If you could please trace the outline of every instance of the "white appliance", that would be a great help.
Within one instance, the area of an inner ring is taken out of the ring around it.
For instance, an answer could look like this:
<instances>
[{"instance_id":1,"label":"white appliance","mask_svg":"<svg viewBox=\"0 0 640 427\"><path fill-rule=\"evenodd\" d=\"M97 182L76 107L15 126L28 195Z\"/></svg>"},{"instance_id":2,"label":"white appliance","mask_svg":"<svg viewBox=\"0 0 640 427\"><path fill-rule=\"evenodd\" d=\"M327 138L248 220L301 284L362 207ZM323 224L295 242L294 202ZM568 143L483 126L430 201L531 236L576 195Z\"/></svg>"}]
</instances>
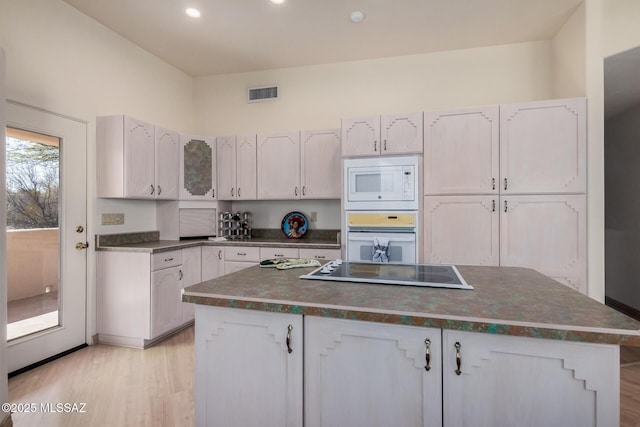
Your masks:
<instances>
[{"instance_id":1,"label":"white appliance","mask_svg":"<svg viewBox=\"0 0 640 427\"><path fill-rule=\"evenodd\" d=\"M417 233L418 211L390 211L386 212L374 211L351 211L346 213L346 260L352 262L408 264L416 264L418 257Z\"/></svg>"},{"instance_id":2,"label":"white appliance","mask_svg":"<svg viewBox=\"0 0 640 427\"><path fill-rule=\"evenodd\" d=\"M418 196L419 188L418 172L419 168L419 156L381 156L369 158L344 159L344 210L419 210L419 200Z\"/></svg>"}]
</instances>

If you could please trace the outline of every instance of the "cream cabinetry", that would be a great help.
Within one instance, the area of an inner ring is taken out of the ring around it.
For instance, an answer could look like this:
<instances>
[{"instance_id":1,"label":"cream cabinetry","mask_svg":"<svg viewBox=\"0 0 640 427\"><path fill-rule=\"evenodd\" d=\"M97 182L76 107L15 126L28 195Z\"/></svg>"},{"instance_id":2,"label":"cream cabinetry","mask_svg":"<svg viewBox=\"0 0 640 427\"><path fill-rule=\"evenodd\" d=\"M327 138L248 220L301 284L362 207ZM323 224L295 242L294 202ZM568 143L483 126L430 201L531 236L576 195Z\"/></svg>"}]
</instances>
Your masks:
<instances>
[{"instance_id":1,"label":"cream cabinetry","mask_svg":"<svg viewBox=\"0 0 640 427\"><path fill-rule=\"evenodd\" d=\"M303 248L299 248L299 257L301 258L316 259L321 262L333 260L341 258L341 249L325 249Z\"/></svg>"},{"instance_id":2,"label":"cream cabinetry","mask_svg":"<svg viewBox=\"0 0 640 427\"><path fill-rule=\"evenodd\" d=\"M183 325L183 305L181 298L184 277L183 254L182 249L151 254L134 252L101 251L97 253L97 332L101 342L137 347L144 347ZM187 251L185 260L189 266L198 265L200 252L194 251Z\"/></svg>"},{"instance_id":3,"label":"cream cabinetry","mask_svg":"<svg viewBox=\"0 0 640 427\"><path fill-rule=\"evenodd\" d=\"M299 251L297 248L293 248L285 247L287 248L273 247L260 247L260 260L263 260L279 258L299 258Z\"/></svg>"},{"instance_id":4,"label":"cream cabinetry","mask_svg":"<svg viewBox=\"0 0 640 427\"><path fill-rule=\"evenodd\" d=\"M346 425L355 426L442 426L441 329L435 329L305 316L304 354L305 384L305 425L311 427Z\"/></svg>"},{"instance_id":5,"label":"cream cabinetry","mask_svg":"<svg viewBox=\"0 0 640 427\"><path fill-rule=\"evenodd\" d=\"M183 276L181 282L181 295L184 288L199 283L203 281L202 276L202 251L200 246L188 248L182 249L182 266ZM193 303L182 302L182 322L186 323L194 320L195 314L195 307Z\"/></svg>"},{"instance_id":6,"label":"cream cabinetry","mask_svg":"<svg viewBox=\"0 0 640 427\"><path fill-rule=\"evenodd\" d=\"M428 112L424 114L424 194L429 195L458 194L498 194L499 166L500 157L499 120L499 106L486 107L438 112Z\"/></svg>"},{"instance_id":7,"label":"cream cabinetry","mask_svg":"<svg viewBox=\"0 0 640 427\"><path fill-rule=\"evenodd\" d=\"M142 199L176 199L178 182L178 134L125 115L98 116L96 127L97 189L98 197Z\"/></svg>"},{"instance_id":8,"label":"cream cabinetry","mask_svg":"<svg viewBox=\"0 0 640 427\"><path fill-rule=\"evenodd\" d=\"M443 330L443 426L503 426L514 425L562 427L567 426L610 426L619 425L619 347L612 345L570 342L448 330Z\"/></svg>"},{"instance_id":9,"label":"cream cabinetry","mask_svg":"<svg viewBox=\"0 0 640 427\"><path fill-rule=\"evenodd\" d=\"M202 258L201 277L202 281L210 280L222 276L224 273L224 247L220 246L202 246L201 249Z\"/></svg>"},{"instance_id":10,"label":"cream cabinetry","mask_svg":"<svg viewBox=\"0 0 640 427\"><path fill-rule=\"evenodd\" d=\"M257 196L257 163L256 140L257 136L255 134L244 136L230 136L217 138L217 185L219 192L218 199L223 200L255 200Z\"/></svg>"},{"instance_id":11,"label":"cream cabinetry","mask_svg":"<svg viewBox=\"0 0 640 427\"><path fill-rule=\"evenodd\" d=\"M260 247L228 246L224 248L224 269L223 274L226 275L255 265L260 262Z\"/></svg>"},{"instance_id":12,"label":"cream cabinetry","mask_svg":"<svg viewBox=\"0 0 640 427\"><path fill-rule=\"evenodd\" d=\"M195 352L196 381L195 386L195 426L213 426L242 427L246 426L301 427L303 423L303 355L302 316L286 314L233 309L198 305L196 309Z\"/></svg>"},{"instance_id":13,"label":"cream cabinetry","mask_svg":"<svg viewBox=\"0 0 640 427\"><path fill-rule=\"evenodd\" d=\"M207 137L188 135L182 134L180 138L179 163L179 200L213 200L217 199L216 188L216 139L213 137Z\"/></svg>"},{"instance_id":14,"label":"cream cabinetry","mask_svg":"<svg viewBox=\"0 0 640 427\"><path fill-rule=\"evenodd\" d=\"M340 199L341 193L340 131L336 129L321 130L300 132L291 132L258 136L257 152L258 190L258 199Z\"/></svg>"},{"instance_id":15,"label":"cream cabinetry","mask_svg":"<svg viewBox=\"0 0 640 427\"><path fill-rule=\"evenodd\" d=\"M379 116L371 116L342 119L342 157L388 155L414 153L423 153L423 113L410 113Z\"/></svg>"}]
</instances>

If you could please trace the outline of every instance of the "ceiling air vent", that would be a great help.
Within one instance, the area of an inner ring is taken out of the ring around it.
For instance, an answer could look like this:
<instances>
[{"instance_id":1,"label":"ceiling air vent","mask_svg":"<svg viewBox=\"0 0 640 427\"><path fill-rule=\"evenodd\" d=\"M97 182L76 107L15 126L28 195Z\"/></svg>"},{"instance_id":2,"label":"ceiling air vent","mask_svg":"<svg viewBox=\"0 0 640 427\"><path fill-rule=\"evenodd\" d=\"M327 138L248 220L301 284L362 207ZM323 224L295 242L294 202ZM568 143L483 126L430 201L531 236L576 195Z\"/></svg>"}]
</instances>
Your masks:
<instances>
[{"instance_id":1,"label":"ceiling air vent","mask_svg":"<svg viewBox=\"0 0 640 427\"><path fill-rule=\"evenodd\" d=\"M272 100L278 99L278 86L265 86L263 87L256 87L248 89L248 103L256 102Z\"/></svg>"}]
</instances>

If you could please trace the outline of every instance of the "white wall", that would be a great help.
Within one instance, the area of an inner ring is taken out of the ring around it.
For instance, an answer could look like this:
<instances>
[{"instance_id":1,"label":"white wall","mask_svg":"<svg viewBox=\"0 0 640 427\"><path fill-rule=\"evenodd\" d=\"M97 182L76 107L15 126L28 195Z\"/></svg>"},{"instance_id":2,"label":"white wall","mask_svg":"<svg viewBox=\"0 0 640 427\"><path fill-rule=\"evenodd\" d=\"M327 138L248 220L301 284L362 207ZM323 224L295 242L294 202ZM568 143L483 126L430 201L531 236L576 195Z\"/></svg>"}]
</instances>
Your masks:
<instances>
[{"instance_id":1,"label":"white wall","mask_svg":"<svg viewBox=\"0 0 640 427\"><path fill-rule=\"evenodd\" d=\"M602 16L604 32L603 43L603 58L640 46L640 25L638 24L640 17L640 1L636 0L605 0L603 4Z\"/></svg>"},{"instance_id":2,"label":"white wall","mask_svg":"<svg viewBox=\"0 0 640 427\"><path fill-rule=\"evenodd\" d=\"M6 334L7 312L6 241L6 208L0 208L0 404L4 403L9 401L8 395L6 353ZM4 51L0 45L0 207L6 206L6 165L5 108L4 94L5 76L5 56ZM4 413L0 412L0 424L3 424L3 422L8 415Z\"/></svg>"},{"instance_id":3,"label":"white wall","mask_svg":"<svg viewBox=\"0 0 640 427\"><path fill-rule=\"evenodd\" d=\"M553 97L558 98L583 97L586 93L586 52L585 27L586 23L585 18L586 8L583 3L567 21L552 41Z\"/></svg>"},{"instance_id":4,"label":"white wall","mask_svg":"<svg viewBox=\"0 0 640 427\"><path fill-rule=\"evenodd\" d=\"M95 170L95 116L123 113L182 132L193 132L193 78L148 53L59 0L0 0L0 45L6 50L6 72L7 98L86 121L88 125L88 171L87 182L89 206L87 226L88 236L119 231L123 229L135 231L155 229L155 205L151 203L96 199ZM88 337L95 333L94 317L95 309L95 253L91 244L88 254ZM119 212L125 213L125 226L117 230L98 224L102 212L108 213Z\"/></svg>"}]
</instances>

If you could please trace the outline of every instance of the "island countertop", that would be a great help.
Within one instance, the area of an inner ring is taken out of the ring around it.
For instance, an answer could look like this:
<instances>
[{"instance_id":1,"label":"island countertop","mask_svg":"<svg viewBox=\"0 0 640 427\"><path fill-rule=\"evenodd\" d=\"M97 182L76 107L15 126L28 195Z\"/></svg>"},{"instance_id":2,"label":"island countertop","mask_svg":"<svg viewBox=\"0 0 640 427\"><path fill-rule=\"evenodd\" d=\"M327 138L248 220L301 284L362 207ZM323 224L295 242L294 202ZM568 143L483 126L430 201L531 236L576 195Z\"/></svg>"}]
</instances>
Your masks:
<instances>
[{"instance_id":1,"label":"island countertop","mask_svg":"<svg viewBox=\"0 0 640 427\"><path fill-rule=\"evenodd\" d=\"M640 346L640 322L616 311L532 269L512 267L457 266L458 270L474 290L465 290L422 287L381 285L299 279L300 275L310 272L314 268L297 268L286 270L255 266L185 288L183 301L197 304L378 322L529 337L636 346Z\"/></svg>"}]
</instances>

